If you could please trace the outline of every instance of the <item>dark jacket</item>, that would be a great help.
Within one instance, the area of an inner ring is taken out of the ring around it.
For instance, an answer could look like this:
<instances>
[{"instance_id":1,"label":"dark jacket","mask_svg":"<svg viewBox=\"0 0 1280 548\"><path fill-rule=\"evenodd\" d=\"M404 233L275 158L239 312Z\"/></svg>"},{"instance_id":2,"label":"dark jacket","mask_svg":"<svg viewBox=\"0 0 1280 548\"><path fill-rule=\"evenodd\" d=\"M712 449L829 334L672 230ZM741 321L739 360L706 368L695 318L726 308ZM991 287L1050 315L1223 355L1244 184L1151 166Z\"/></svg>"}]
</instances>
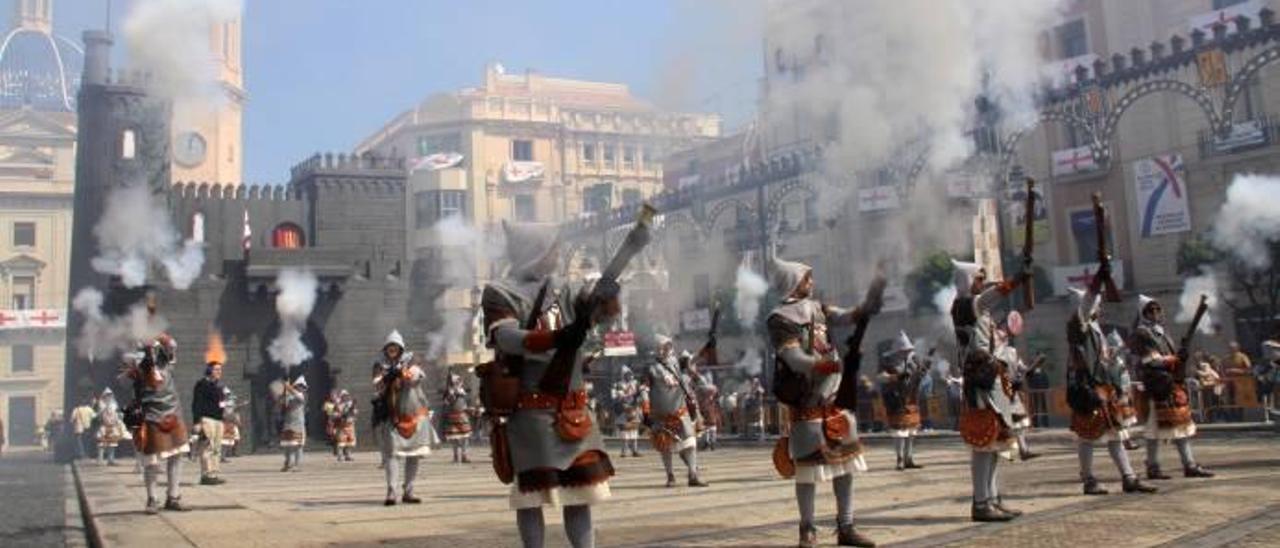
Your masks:
<instances>
[{"instance_id":1,"label":"dark jacket","mask_svg":"<svg viewBox=\"0 0 1280 548\"><path fill-rule=\"evenodd\" d=\"M199 422L203 417L221 421L223 417L223 409L221 405L224 395L223 383L206 377L201 379L195 384L193 396L192 410L193 420Z\"/></svg>"}]
</instances>

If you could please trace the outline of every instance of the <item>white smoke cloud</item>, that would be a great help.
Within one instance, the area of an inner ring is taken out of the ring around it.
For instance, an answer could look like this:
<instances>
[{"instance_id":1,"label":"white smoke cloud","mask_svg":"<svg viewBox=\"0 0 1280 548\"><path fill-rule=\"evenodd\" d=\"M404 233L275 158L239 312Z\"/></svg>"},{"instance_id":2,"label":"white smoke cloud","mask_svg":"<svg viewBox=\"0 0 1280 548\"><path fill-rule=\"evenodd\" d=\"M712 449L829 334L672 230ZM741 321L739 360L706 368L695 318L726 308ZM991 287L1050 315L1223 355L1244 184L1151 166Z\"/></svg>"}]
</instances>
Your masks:
<instances>
[{"instance_id":1,"label":"white smoke cloud","mask_svg":"<svg viewBox=\"0 0 1280 548\"><path fill-rule=\"evenodd\" d=\"M481 254L492 258L493 254L483 233L474 227L461 215L450 215L437 222L432 228L435 243L440 246L439 282L454 292L474 287L477 282L476 266ZM449 302L450 292L446 291L437 296L434 306L441 317L442 324L436 331L427 334L427 347L425 355L428 359L436 359L448 352L459 352L467 347L467 335L473 319L472 311Z\"/></svg>"},{"instance_id":2,"label":"white smoke cloud","mask_svg":"<svg viewBox=\"0 0 1280 548\"><path fill-rule=\"evenodd\" d=\"M946 285L934 294L931 300L936 311L947 318L949 323L951 308L957 293L956 288L952 285Z\"/></svg>"},{"instance_id":3,"label":"white smoke cloud","mask_svg":"<svg viewBox=\"0 0 1280 548\"><path fill-rule=\"evenodd\" d=\"M133 305L126 314L119 316L109 316L103 309L104 295L96 289L88 287L81 289L72 300L72 308L84 317L85 322L75 342L77 351L80 356L92 361L101 358L108 358L114 353L132 350L139 341L151 339L165 331L167 323L163 317L149 314L145 306L140 303Z\"/></svg>"},{"instance_id":4,"label":"white smoke cloud","mask_svg":"<svg viewBox=\"0 0 1280 548\"><path fill-rule=\"evenodd\" d=\"M1197 329L1201 334L1214 334L1214 318L1220 307L1220 296L1217 278L1214 272L1207 268L1202 268L1201 274L1186 279L1179 300L1179 311L1174 319L1181 323L1188 323L1193 320L1201 295L1207 296L1208 309Z\"/></svg>"},{"instance_id":5,"label":"white smoke cloud","mask_svg":"<svg viewBox=\"0 0 1280 548\"><path fill-rule=\"evenodd\" d=\"M268 347L268 352L272 359L288 368L299 365L311 357L312 353L303 342L302 337L305 332L307 321L316 303L319 283L315 275L308 270L284 269L278 274L276 282L279 292L276 298L276 309L281 323L280 332Z\"/></svg>"},{"instance_id":6,"label":"white smoke cloud","mask_svg":"<svg viewBox=\"0 0 1280 548\"><path fill-rule=\"evenodd\" d=\"M744 263L737 268L735 306L739 323L744 326L751 327L758 321L762 299L768 291L768 282Z\"/></svg>"},{"instance_id":7,"label":"white smoke cloud","mask_svg":"<svg viewBox=\"0 0 1280 548\"><path fill-rule=\"evenodd\" d=\"M1222 251L1229 253L1251 269L1261 271L1272 267L1272 258L1268 251L1268 246L1280 240L1280 177L1251 174L1236 175L1226 192L1226 201L1215 219L1211 236L1212 245Z\"/></svg>"},{"instance_id":8,"label":"white smoke cloud","mask_svg":"<svg viewBox=\"0 0 1280 548\"><path fill-rule=\"evenodd\" d=\"M92 267L98 272L118 276L126 287L135 288L146 284L151 264L160 264L174 287L180 290L187 290L200 273L204 262L203 250L199 242L189 241L180 244L181 238L173 224L166 206L156 200L145 184L136 184L114 190L108 195L103 213L93 232L99 243L100 255L91 260Z\"/></svg>"},{"instance_id":9,"label":"white smoke cloud","mask_svg":"<svg viewBox=\"0 0 1280 548\"><path fill-rule=\"evenodd\" d=\"M749 345L744 353L734 365L735 370L747 376L756 376L761 374L763 369L763 358L759 350L760 345Z\"/></svg>"}]
</instances>

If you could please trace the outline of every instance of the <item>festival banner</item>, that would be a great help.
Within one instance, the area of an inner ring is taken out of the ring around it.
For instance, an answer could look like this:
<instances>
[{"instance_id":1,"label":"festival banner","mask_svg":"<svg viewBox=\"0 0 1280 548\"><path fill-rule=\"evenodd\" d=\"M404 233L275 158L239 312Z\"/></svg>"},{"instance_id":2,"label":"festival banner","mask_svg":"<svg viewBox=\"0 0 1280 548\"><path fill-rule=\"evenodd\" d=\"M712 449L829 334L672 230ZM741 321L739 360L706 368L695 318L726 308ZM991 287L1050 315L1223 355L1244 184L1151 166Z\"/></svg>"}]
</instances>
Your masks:
<instances>
[{"instance_id":1,"label":"festival banner","mask_svg":"<svg viewBox=\"0 0 1280 548\"><path fill-rule=\"evenodd\" d=\"M870 212L897 209L901 207L901 201L896 187L886 185L859 189L858 194L858 206L860 212Z\"/></svg>"},{"instance_id":2,"label":"festival banner","mask_svg":"<svg viewBox=\"0 0 1280 548\"><path fill-rule=\"evenodd\" d=\"M542 178L544 174L544 167L541 162L531 161L510 161L505 164L503 168L503 177L506 182L523 182Z\"/></svg>"},{"instance_id":3,"label":"festival banner","mask_svg":"<svg viewBox=\"0 0 1280 548\"><path fill-rule=\"evenodd\" d=\"M1073 148L1055 151L1052 154L1052 162L1051 171L1054 176L1068 175L1095 170L1098 166L1094 159L1092 151L1087 145Z\"/></svg>"},{"instance_id":4,"label":"festival banner","mask_svg":"<svg viewBox=\"0 0 1280 548\"><path fill-rule=\"evenodd\" d=\"M1134 163L1137 216L1141 237L1148 237L1190 231L1191 226L1188 191L1185 180L1185 167L1180 154L1167 154L1141 160Z\"/></svg>"},{"instance_id":5,"label":"festival banner","mask_svg":"<svg viewBox=\"0 0 1280 548\"><path fill-rule=\"evenodd\" d=\"M1067 296L1069 288L1086 289L1091 281L1099 266L1099 263L1093 262L1073 265L1053 267L1052 280L1055 296ZM1112 276L1118 286L1123 288L1125 271L1123 265L1123 261L1113 260L1111 266Z\"/></svg>"}]
</instances>

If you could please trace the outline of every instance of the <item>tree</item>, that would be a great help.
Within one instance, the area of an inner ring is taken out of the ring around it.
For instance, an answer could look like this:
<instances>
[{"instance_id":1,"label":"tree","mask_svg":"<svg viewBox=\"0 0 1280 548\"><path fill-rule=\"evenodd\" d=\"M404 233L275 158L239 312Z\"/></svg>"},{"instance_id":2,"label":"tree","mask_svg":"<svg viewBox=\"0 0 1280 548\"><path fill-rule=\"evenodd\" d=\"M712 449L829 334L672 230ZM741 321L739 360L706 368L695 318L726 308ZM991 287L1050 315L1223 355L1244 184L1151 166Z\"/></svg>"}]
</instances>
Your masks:
<instances>
[{"instance_id":1,"label":"tree","mask_svg":"<svg viewBox=\"0 0 1280 548\"><path fill-rule=\"evenodd\" d=\"M1276 268L1280 263L1280 241L1269 242L1267 253L1271 267L1263 269L1253 268L1231 253L1222 251L1213 246L1205 233L1185 240L1179 247L1177 255L1177 268L1180 275L1186 276L1199 274L1207 267L1225 274L1235 291L1221 295L1219 300L1231 308L1237 320L1242 319L1258 326L1249 328L1259 340L1280 335L1280 275Z\"/></svg>"}]
</instances>

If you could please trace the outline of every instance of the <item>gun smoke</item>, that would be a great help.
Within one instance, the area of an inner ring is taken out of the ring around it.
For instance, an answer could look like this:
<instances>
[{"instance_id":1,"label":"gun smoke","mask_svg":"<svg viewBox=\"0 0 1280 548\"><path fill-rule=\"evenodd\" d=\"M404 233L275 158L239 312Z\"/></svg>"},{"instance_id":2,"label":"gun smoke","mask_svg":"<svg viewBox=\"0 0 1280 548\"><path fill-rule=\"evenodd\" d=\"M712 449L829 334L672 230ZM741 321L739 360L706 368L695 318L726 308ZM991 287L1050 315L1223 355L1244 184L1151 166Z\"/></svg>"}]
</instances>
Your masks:
<instances>
[{"instance_id":1,"label":"gun smoke","mask_svg":"<svg viewBox=\"0 0 1280 548\"><path fill-rule=\"evenodd\" d=\"M224 96L218 84L218 58L210 55L211 37L224 35L217 28L240 17L243 7L243 0L135 0L123 24L125 42L131 63L138 69L150 75L152 90L173 102L175 123L181 128L201 114L211 112L219 107ZM228 43L223 49L240 46Z\"/></svg>"},{"instance_id":2,"label":"gun smoke","mask_svg":"<svg viewBox=\"0 0 1280 548\"><path fill-rule=\"evenodd\" d=\"M280 332L267 348L268 352L273 360L287 367L293 367L301 364L313 355L302 340L310 314L315 306L319 283L315 275L308 270L284 269L277 276L276 285L279 291L275 301L276 309L280 322Z\"/></svg>"},{"instance_id":3,"label":"gun smoke","mask_svg":"<svg viewBox=\"0 0 1280 548\"><path fill-rule=\"evenodd\" d=\"M440 316L440 324L435 330L427 334L427 347L424 356L431 361L437 359L447 352L459 352L465 348L464 339L472 323L473 315L470 309L450 305L446 299L449 294L447 289L475 287L477 280L476 265L482 254L495 255L487 244L484 233L469 225L462 215L450 215L440 220L432 227L433 237L440 250L439 261L436 266L439 270L439 283L442 287L434 300L434 308Z\"/></svg>"},{"instance_id":4,"label":"gun smoke","mask_svg":"<svg viewBox=\"0 0 1280 548\"><path fill-rule=\"evenodd\" d=\"M112 191L107 197L103 214L94 230L100 249L100 255L91 261L94 270L104 274L119 276L123 285L131 289L147 284L148 274L152 264L161 265L174 289L187 290L200 273L205 260L201 243L191 240L181 243L181 238L163 205L158 203L145 184L135 184Z\"/></svg>"},{"instance_id":5,"label":"gun smoke","mask_svg":"<svg viewBox=\"0 0 1280 548\"><path fill-rule=\"evenodd\" d=\"M1179 300L1179 310L1175 318L1175 322L1188 323L1192 321L1202 295L1207 296L1206 302L1208 309L1197 329L1202 334L1214 334L1214 319L1220 307L1219 290L1217 278L1214 272L1206 267L1202 267L1201 274L1187 279L1184 283Z\"/></svg>"},{"instance_id":6,"label":"gun smoke","mask_svg":"<svg viewBox=\"0 0 1280 548\"><path fill-rule=\"evenodd\" d=\"M72 300L72 308L84 317L85 323L75 343L78 355L92 361L101 358L107 358L116 353L129 351L135 348L138 342L151 339L165 331L167 323L163 317L150 314L143 303L136 303L122 316L110 316L103 310L104 296L99 290L89 287L81 289Z\"/></svg>"},{"instance_id":7,"label":"gun smoke","mask_svg":"<svg viewBox=\"0 0 1280 548\"><path fill-rule=\"evenodd\" d=\"M1228 253L1250 269L1262 271L1272 267L1272 258L1269 248L1280 241L1280 177L1251 174L1243 174L1235 176L1226 193L1226 201L1215 219L1210 237L1211 244L1219 250Z\"/></svg>"},{"instance_id":8,"label":"gun smoke","mask_svg":"<svg viewBox=\"0 0 1280 548\"><path fill-rule=\"evenodd\" d=\"M736 277L735 307L739 324L745 328L753 330L759 319L761 303L768 290L768 282L744 263L738 266Z\"/></svg>"}]
</instances>

